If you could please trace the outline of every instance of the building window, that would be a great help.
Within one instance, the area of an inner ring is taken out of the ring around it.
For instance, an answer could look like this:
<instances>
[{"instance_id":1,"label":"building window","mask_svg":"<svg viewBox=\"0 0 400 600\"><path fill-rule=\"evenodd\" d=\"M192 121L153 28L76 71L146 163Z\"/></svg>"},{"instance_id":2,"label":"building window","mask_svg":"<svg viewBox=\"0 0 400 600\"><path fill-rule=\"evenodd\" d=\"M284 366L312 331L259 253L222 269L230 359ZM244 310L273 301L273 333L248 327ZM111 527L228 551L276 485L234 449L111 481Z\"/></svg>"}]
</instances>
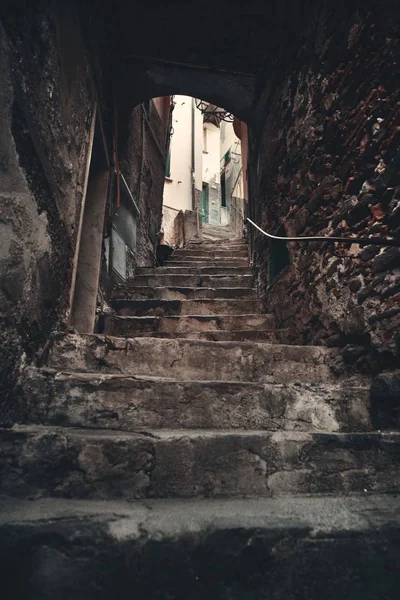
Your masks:
<instances>
[{"instance_id":1,"label":"building window","mask_svg":"<svg viewBox=\"0 0 400 600\"><path fill-rule=\"evenodd\" d=\"M275 240L271 239L269 243L269 284L271 285L275 280L286 268L290 266L290 257L286 242L282 240ZM286 237L286 232L284 226L281 225L275 235L282 237Z\"/></svg>"},{"instance_id":2,"label":"building window","mask_svg":"<svg viewBox=\"0 0 400 600\"><path fill-rule=\"evenodd\" d=\"M231 158L231 149L230 149L225 153L224 158L224 166L225 166L230 162Z\"/></svg>"},{"instance_id":3,"label":"building window","mask_svg":"<svg viewBox=\"0 0 400 600\"><path fill-rule=\"evenodd\" d=\"M169 147L167 157L165 173L165 177L170 178L171 174L171 151Z\"/></svg>"}]
</instances>

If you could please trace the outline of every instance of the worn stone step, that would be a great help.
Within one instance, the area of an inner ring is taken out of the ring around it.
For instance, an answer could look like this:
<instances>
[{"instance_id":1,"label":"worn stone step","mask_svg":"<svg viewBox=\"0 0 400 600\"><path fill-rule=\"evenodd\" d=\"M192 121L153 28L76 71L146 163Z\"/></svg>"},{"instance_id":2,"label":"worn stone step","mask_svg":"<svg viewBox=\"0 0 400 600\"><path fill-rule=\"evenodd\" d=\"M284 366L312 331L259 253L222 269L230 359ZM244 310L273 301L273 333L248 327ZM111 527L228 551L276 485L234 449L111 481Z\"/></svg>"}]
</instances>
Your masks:
<instances>
[{"instance_id":1,"label":"worn stone step","mask_svg":"<svg viewBox=\"0 0 400 600\"><path fill-rule=\"evenodd\" d=\"M224 381L173 381L164 378L144 377L132 377L116 374L59 372L47 369L41 371L33 370L25 383L28 398L27 417L28 422L63 426L134 431L143 428L216 429L240 429L314 431L366 431L371 429L369 413L369 388L365 386L344 384L265 384Z\"/></svg>"},{"instance_id":2,"label":"worn stone step","mask_svg":"<svg viewBox=\"0 0 400 600\"><path fill-rule=\"evenodd\" d=\"M3 558L3 585L10 593L9 600L24 598L50 598L49 589L55 598L95 600L108 597L109 589L116 598L126 597L126 590L134 589L137 600L156 598L233 598L241 600L269 598L287 600L296 581L296 598L337 600L346 598L370 600L395 598L400 582L399 570L387 568L398 563L399 499L384 495L372 495L367 497L279 499L206 499L195 501L170 500L151 500L136 503L53 499L6 502L0 524L0 548ZM21 560L27 547L32 560Z\"/></svg>"},{"instance_id":3,"label":"worn stone step","mask_svg":"<svg viewBox=\"0 0 400 600\"><path fill-rule=\"evenodd\" d=\"M244 300L240 299L228 300L201 299L197 300L159 300L155 299L145 300L113 299L110 304L119 316L146 316L150 315L159 316L184 315L214 315L221 314L230 315L250 313L260 313L261 303L256 300Z\"/></svg>"},{"instance_id":4,"label":"worn stone step","mask_svg":"<svg viewBox=\"0 0 400 600\"><path fill-rule=\"evenodd\" d=\"M174 254L182 253L215 252L219 252L220 254L237 253L248 252L249 246L245 243L237 243L237 242L229 244L224 243L222 244L217 244L215 243L209 244L204 241L196 244L189 243L188 245L178 248L174 249Z\"/></svg>"},{"instance_id":5,"label":"worn stone step","mask_svg":"<svg viewBox=\"0 0 400 600\"><path fill-rule=\"evenodd\" d=\"M150 332L140 332L135 334L136 337L153 337L171 339L183 339L217 341L248 341L250 340L275 344L282 343L287 337L287 330L266 329L256 330L249 330L230 330L226 331L222 330L195 331L189 332L168 332L164 331Z\"/></svg>"},{"instance_id":6,"label":"worn stone step","mask_svg":"<svg viewBox=\"0 0 400 600\"><path fill-rule=\"evenodd\" d=\"M399 560L400 498L391 495L363 494L365 495L312 497L308 496L250 499L150 500L134 502L73 500L58 498L44 498L33 500L3 499L0 512L0 553L2 557L2 584L9 600L56 598L62 600L99 600L111 597L127 598L133 589L136 600L171 598L187 600L229 598L238 600L287 599L328 600L391 600L397 597L400 584Z\"/></svg>"},{"instance_id":7,"label":"worn stone step","mask_svg":"<svg viewBox=\"0 0 400 600\"><path fill-rule=\"evenodd\" d=\"M188 244L183 247L201 247L216 246L218 245L223 247L230 246L228 247L237 246L247 246L245 239L242 237L236 237L235 234L231 232L227 237L222 238L208 239L204 238L199 240L199 238L190 240Z\"/></svg>"},{"instance_id":8,"label":"worn stone step","mask_svg":"<svg viewBox=\"0 0 400 600\"><path fill-rule=\"evenodd\" d=\"M243 496L269 496L277 494L390 493L400 493L400 433L326 433L279 431L275 432L234 430L170 430L152 429L136 433L30 425L19 425L10 430L0 430L0 457L2 469L2 493L23 497L35 495L101 499L124 498L145 498Z\"/></svg>"},{"instance_id":9,"label":"worn stone step","mask_svg":"<svg viewBox=\"0 0 400 600\"><path fill-rule=\"evenodd\" d=\"M248 246L246 243L236 240L223 240L225 241L217 240L204 240L196 243L191 242L187 245L183 247L176 250L177 251L182 251L189 250L195 252L199 250L202 251L229 252L229 251L238 252L248 250Z\"/></svg>"},{"instance_id":10,"label":"worn stone step","mask_svg":"<svg viewBox=\"0 0 400 600\"><path fill-rule=\"evenodd\" d=\"M175 250L172 254L169 260L176 258L179 260L198 260L202 259L207 260L239 260L248 259L248 249L246 248L236 250L232 250L226 249L222 251L199 249L198 250L188 249Z\"/></svg>"},{"instance_id":11,"label":"worn stone step","mask_svg":"<svg viewBox=\"0 0 400 600\"><path fill-rule=\"evenodd\" d=\"M230 269L235 268L245 268L252 272L249 266L249 262L247 259L233 260L219 260L215 259L211 260L204 259L182 260L176 258L168 260L164 263L162 268L169 267L174 267L194 269L205 269L212 268L210 269L220 268L221 270L226 267Z\"/></svg>"},{"instance_id":12,"label":"worn stone step","mask_svg":"<svg viewBox=\"0 0 400 600\"><path fill-rule=\"evenodd\" d=\"M88 371L167 377L182 380L203 380L207 379L275 383L303 382L328 383L336 380L329 366L338 350L317 346L301 346L272 344L256 342L220 342L197 340L173 339L159 339L150 337L122 338L100 335L56 334L53 339L49 353L48 366L61 370Z\"/></svg>"},{"instance_id":13,"label":"worn stone step","mask_svg":"<svg viewBox=\"0 0 400 600\"><path fill-rule=\"evenodd\" d=\"M153 332L173 334L196 332L218 331L245 330L274 329L275 323L275 319L273 315L266 314L212 315L197 315L159 316L122 316L105 314L104 317L104 333L108 335L125 336L134 336L138 333L145 332Z\"/></svg>"},{"instance_id":14,"label":"worn stone step","mask_svg":"<svg viewBox=\"0 0 400 600\"><path fill-rule=\"evenodd\" d=\"M141 267L136 270L136 276L145 275L162 275L166 274L177 275L196 275L200 276L204 274L207 275L225 275L229 276L244 275L252 276L252 270L249 266L237 267L238 266L229 267L224 265L214 266L209 265L202 267L195 267L166 265L161 267L151 268L153 267Z\"/></svg>"},{"instance_id":15,"label":"worn stone step","mask_svg":"<svg viewBox=\"0 0 400 600\"><path fill-rule=\"evenodd\" d=\"M162 286L169 287L183 286L181 287L206 287L210 288L225 287L244 287L253 288L254 284L254 280L253 275L244 274L230 275L209 275L205 274L197 275L171 274L159 274L155 275L137 275L134 280L133 285L140 287L146 286L153 287L158 287Z\"/></svg>"},{"instance_id":16,"label":"worn stone step","mask_svg":"<svg viewBox=\"0 0 400 600\"><path fill-rule=\"evenodd\" d=\"M238 239L231 239L232 232L227 233L222 236L213 232L208 232L202 231L202 242L207 245L212 244L223 246L231 245L235 245L235 243L240 243Z\"/></svg>"},{"instance_id":17,"label":"worn stone step","mask_svg":"<svg viewBox=\"0 0 400 600\"><path fill-rule=\"evenodd\" d=\"M249 249L247 245L245 244L228 245L224 244L222 246L217 244L208 244L205 243L194 246L185 246L182 248L178 248L173 251L173 256L181 254L204 254L208 256L212 254L220 256L239 256L244 255L248 256Z\"/></svg>"},{"instance_id":18,"label":"worn stone step","mask_svg":"<svg viewBox=\"0 0 400 600\"><path fill-rule=\"evenodd\" d=\"M229 299L245 299L251 301L257 300L256 290L251 288L227 287L229 288L185 287L176 287L172 286L166 287L152 287L146 286L140 287L138 286L132 287L132 282L124 285L115 287L112 293L112 297L116 299L140 299L187 300L210 299L216 300Z\"/></svg>"},{"instance_id":19,"label":"worn stone step","mask_svg":"<svg viewBox=\"0 0 400 600\"><path fill-rule=\"evenodd\" d=\"M184 250L179 251L174 251L168 260L200 261L199 260L211 261L215 260L220 261L225 261L248 260L248 250L218 252L203 250L194 251Z\"/></svg>"}]
</instances>

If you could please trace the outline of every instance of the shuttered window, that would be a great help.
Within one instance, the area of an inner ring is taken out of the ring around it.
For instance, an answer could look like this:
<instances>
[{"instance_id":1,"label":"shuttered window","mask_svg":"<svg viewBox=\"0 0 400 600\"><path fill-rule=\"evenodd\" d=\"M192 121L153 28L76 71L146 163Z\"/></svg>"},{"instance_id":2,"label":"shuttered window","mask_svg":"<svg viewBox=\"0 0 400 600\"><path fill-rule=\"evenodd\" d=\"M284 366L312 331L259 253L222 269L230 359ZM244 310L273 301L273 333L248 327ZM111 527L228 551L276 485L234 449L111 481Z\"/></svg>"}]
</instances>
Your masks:
<instances>
[{"instance_id":1,"label":"shuttered window","mask_svg":"<svg viewBox=\"0 0 400 600\"><path fill-rule=\"evenodd\" d=\"M166 164L165 175L166 177L170 178L171 174L171 151L169 148L168 152Z\"/></svg>"}]
</instances>

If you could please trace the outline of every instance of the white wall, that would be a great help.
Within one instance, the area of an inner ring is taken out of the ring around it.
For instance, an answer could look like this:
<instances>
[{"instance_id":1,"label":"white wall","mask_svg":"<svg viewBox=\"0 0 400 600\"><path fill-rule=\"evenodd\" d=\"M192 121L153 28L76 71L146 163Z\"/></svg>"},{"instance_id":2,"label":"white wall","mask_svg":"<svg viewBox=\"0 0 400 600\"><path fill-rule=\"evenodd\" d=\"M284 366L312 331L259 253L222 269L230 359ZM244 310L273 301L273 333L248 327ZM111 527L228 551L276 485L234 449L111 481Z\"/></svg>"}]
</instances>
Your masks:
<instances>
[{"instance_id":1,"label":"white wall","mask_svg":"<svg viewBox=\"0 0 400 600\"><path fill-rule=\"evenodd\" d=\"M216 176L219 175L220 167L220 129L211 123L206 123L202 126L206 132L206 144L205 149L203 146L203 181L208 182Z\"/></svg>"},{"instance_id":2,"label":"white wall","mask_svg":"<svg viewBox=\"0 0 400 600\"><path fill-rule=\"evenodd\" d=\"M241 149L240 140L236 136L233 127L233 123L221 122L221 133L220 156L221 160L229 149L238 154L241 154Z\"/></svg>"},{"instance_id":3,"label":"white wall","mask_svg":"<svg viewBox=\"0 0 400 600\"><path fill-rule=\"evenodd\" d=\"M171 169L170 180L165 179L163 202L166 205L179 210L192 210L192 202L191 161L192 103L192 98L178 95L174 97L175 106L172 117L172 123L174 131L171 141Z\"/></svg>"},{"instance_id":4,"label":"white wall","mask_svg":"<svg viewBox=\"0 0 400 600\"><path fill-rule=\"evenodd\" d=\"M195 107L195 188L200 191L202 190L202 180L203 182L202 173L203 151L203 116L201 112Z\"/></svg>"},{"instance_id":5,"label":"white wall","mask_svg":"<svg viewBox=\"0 0 400 600\"><path fill-rule=\"evenodd\" d=\"M203 153L203 181L209 183L208 190L208 222L212 224L220 224L221 220L220 182L220 129L211 123L205 123L203 126L206 142Z\"/></svg>"}]
</instances>

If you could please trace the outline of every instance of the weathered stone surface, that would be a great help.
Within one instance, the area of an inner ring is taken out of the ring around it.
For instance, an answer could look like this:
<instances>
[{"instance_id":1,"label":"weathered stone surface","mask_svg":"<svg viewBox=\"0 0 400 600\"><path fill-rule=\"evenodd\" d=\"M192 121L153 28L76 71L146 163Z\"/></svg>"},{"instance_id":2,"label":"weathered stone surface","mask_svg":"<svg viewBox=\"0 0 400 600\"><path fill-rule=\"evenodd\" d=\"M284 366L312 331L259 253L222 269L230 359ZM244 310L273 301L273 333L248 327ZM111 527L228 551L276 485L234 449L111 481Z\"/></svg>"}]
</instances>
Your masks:
<instances>
[{"instance_id":1,"label":"weathered stone surface","mask_svg":"<svg viewBox=\"0 0 400 600\"><path fill-rule=\"evenodd\" d=\"M70 497L103 498L131 498L143 496L144 490L149 484L148 474L152 468L154 457L154 448L149 438L142 434L117 435L113 432L66 429L50 429L38 426L34 428L21 428L0 431L0 466L2 492L15 494L24 497L34 494Z\"/></svg>"},{"instance_id":2,"label":"weathered stone surface","mask_svg":"<svg viewBox=\"0 0 400 600\"><path fill-rule=\"evenodd\" d=\"M323 342L338 333L345 336L346 317L354 311L354 289L362 283L359 292L364 311L364 335L371 334L367 345L369 351L385 355L392 366L399 361L399 347L396 339L398 327L392 320L370 321L376 314L386 313L391 304L372 283L375 275L381 272L392 279L392 286L399 283L399 248L375 246L372 238L395 239L399 234L399 140L397 126L397 89L388 80L399 76L399 54L397 25L384 17L377 4L365 5L361 11L351 8L338 12L332 3L332 10L326 5L308 21L307 44L312 45L315 61L311 65L307 52L298 54L298 63L293 67L288 45L281 50L287 61L280 74L279 82L265 79L265 97L268 108L264 113L260 143L253 145L249 180L255 182L252 219L267 232L273 232L283 225L288 236L302 230L302 235L316 235L370 238L371 244L287 244L290 264L271 285L271 267L275 259L273 249L258 232L253 231L254 265L260 291L268 311L276 314L278 325L291 328L293 343L315 343L316 338Z\"/></svg>"},{"instance_id":3,"label":"weathered stone surface","mask_svg":"<svg viewBox=\"0 0 400 600\"><path fill-rule=\"evenodd\" d=\"M240 259L232 260L230 256L229 259L219 258L210 261L206 259L200 260L199 258L187 259L181 259L178 257L170 259L164 267L190 268L199 269L209 267L213 269L218 268L225 268L231 269L236 267L249 269L248 260L244 259Z\"/></svg>"},{"instance_id":4,"label":"weathered stone surface","mask_svg":"<svg viewBox=\"0 0 400 600\"><path fill-rule=\"evenodd\" d=\"M121 286L114 288L113 297L117 299L160 299L167 300L212 299L243 299L256 300L256 295L255 289L244 287L210 288L204 287L200 288L192 287L178 287L174 286L162 287L146 287Z\"/></svg>"},{"instance_id":5,"label":"weathered stone surface","mask_svg":"<svg viewBox=\"0 0 400 600\"><path fill-rule=\"evenodd\" d=\"M371 388L371 415L373 426L378 429L400 429L400 371L398 370L393 372L383 373L374 379Z\"/></svg>"},{"instance_id":6,"label":"weathered stone surface","mask_svg":"<svg viewBox=\"0 0 400 600\"><path fill-rule=\"evenodd\" d=\"M400 248L389 248L374 258L372 266L372 271L375 273L395 268L400 266Z\"/></svg>"},{"instance_id":7,"label":"weathered stone surface","mask_svg":"<svg viewBox=\"0 0 400 600\"><path fill-rule=\"evenodd\" d=\"M196 262L210 261L225 264L225 262L235 262L235 264L239 264L242 262L248 262L248 249L244 244L242 250L231 250L227 249L219 251L194 249L180 249L174 251L173 255L169 258L169 262L174 263L177 261Z\"/></svg>"},{"instance_id":8,"label":"weathered stone surface","mask_svg":"<svg viewBox=\"0 0 400 600\"><path fill-rule=\"evenodd\" d=\"M221 265L215 266L211 264L206 264L208 265L199 267L193 266L193 267L169 265L155 268L143 267L137 269L137 276L144 275L152 275L156 276L161 275L169 275L167 274L184 276L191 275L220 275L224 276L247 275L252 276L252 270L247 266L229 266Z\"/></svg>"},{"instance_id":9,"label":"weathered stone surface","mask_svg":"<svg viewBox=\"0 0 400 600\"><path fill-rule=\"evenodd\" d=\"M327 493L373 491L400 493L400 434L348 434L293 432L275 432L234 430L148 430L135 433L26 425L0 431L1 479L3 493L23 497L34 494L49 496L102 499L118 498L220 496L268 496L275 494Z\"/></svg>"},{"instance_id":10,"label":"weathered stone surface","mask_svg":"<svg viewBox=\"0 0 400 600\"><path fill-rule=\"evenodd\" d=\"M366 261L370 260L371 259L378 254L379 254L379 248L378 246L370 245L371 246L367 246L361 250L360 251L360 256L361 260Z\"/></svg>"},{"instance_id":11,"label":"weathered stone surface","mask_svg":"<svg viewBox=\"0 0 400 600\"><path fill-rule=\"evenodd\" d=\"M49 359L49 366L62 370L90 371L168 377L183 379L212 379L242 381L256 381L268 383L305 382L330 382L334 379L328 365L337 352L328 348L307 346L303 347L246 342L213 342L194 340L183 340L147 338L118 338L99 335L83 336L70 335L56 335Z\"/></svg>"},{"instance_id":12,"label":"weathered stone surface","mask_svg":"<svg viewBox=\"0 0 400 600\"><path fill-rule=\"evenodd\" d=\"M198 248L190 248L176 249L170 258L170 262L179 261L199 261L208 260L221 262L237 260L248 260L248 246L243 244L243 246L239 249L223 248L219 250L209 250Z\"/></svg>"},{"instance_id":13,"label":"weathered stone surface","mask_svg":"<svg viewBox=\"0 0 400 600\"><path fill-rule=\"evenodd\" d=\"M217 341L236 341L240 342L247 341L254 341L270 343L286 343L288 336L287 330L281 329L279 330L275 329L253 329L231 330L223 330L213 329L205 331L198 331L179 333L165 332L152 332L150 335L148 332L136 333L136 337L150 337L173 339L183 339Z\"/></svg>"},{"instance_id":14,"label":"weathered stone surface","mask_svg":"<svg viewBox=\"0 0 400 600\"><path fill-rule=\"evenodd\" d=\"M145 286L156 287L164 286L168 287L172 286L193 287L206 287L210 288L229 287L245 287L252 288L254 285L254 279L252 275L240 274L242 275L209 275L205 274L199 275L169 274L158 274L156 275L138 275L135 279L132 287L141 287Z\"/></svg>"},{"instance_id":15,"label":"weathered stone surface","mask_svg":"<svg viewBox=\"0 0 400 600\"><path fill-rule=\"evenodd\" d=\"M367 353L367 351L364 346L359 346L352 344L347 344L342 352L343 359L345 363L350 364L354 364L359 358Z\"/></svg>"},{"instance_id":16,"label":"weathered stone surface","mask_svg":"<svg viewBox=\"0 0 400 600\"><path fill-rule=\"evenodd\" d=\"M63 25L66 38L74 39L74 51L70 57L70 84L67 91L64 57L68 50L59 46L56 32L60 24L59 11L50 12L43 4L20 20L18 8L2 2L0 32L0 308L1 317L0 338L0 424L12 423L18 416L19 405L16 385L22 356L32 357L44 343L65 310L69 284L68 273L73 254L74 228L78 222L91 117L93 108L90 79L77 75L88 70L88 57L83 51L82 35L74 26L74 17ZM96 27L89 36L92 44L96 35L102 36L103 28L95 17ZM74 110L70 110L69 102L73 102Z\"/></svg>"},{"instance_id":17,"label":"weathered stone surface","mask_svg":"<svg viewBox=\"0 0 400 600\"><path fill-rule=\"evenodd\" d=\"M119 316L147 316L151 315L160 316L183 315L215 315L219 314L228 315L239 315L260 313L260 302L257 300L243 300L239 299L225 300L208 299L198 300L137 300L115 299L110 302L112 307Z\"/></svg>"},{"instance_id":18,"label":"weathered stone surface","mask_svg":"<svg viewBox=\"0 0 400 600\"><path fill-rule=\"evenodd\" d=\"M136 333L164 333L175 334L196 332L243 330L256 330L273 329L275 325L275 320L272 315L262 314L245 314L243 315L201 315L193 316L189 315L167 316L162 317L154 316L144 316L140 317L132 316L127 316L105 315L105 324L104 333L108 335L134 337Z\"/></svg>"},{"instance_id":19,"label":"weathered stone surface","mask_svg":"<svg viewBox=\"0 0 400 600\"><path fill-rule=\"evenodd\" d=\"M150 500L134 503L52 499L43 499L27 502L2 500L0 514L0 548L2 581L10 600L30 598L69 600L105 600L111 597L122 598L134 593L138 600L169 596L178 599L223 598L288 600L296 588L296 597L312 600L362 597L366 600L395 599L400 583L399 569L387 567L400 561L399 542L399 502L396 497L365 494L357 497L309 497L232 500Z\"/></svg>"},{"instance_id":20,"label":"weathered stone surface","mask_svg":"<svg viewBox=\"0 0 400 600\"><path fill-rule=\"evenodd\" d=\"M90 373L34 372L26 382L29 403L26 417L27 421L44 424L132 431L142 428L237 429L252 429L310 431L364 431L370 429L368 388L343 385L289 384L281 385L220 381L177 382L166 379Z\"/></svg>"}]
</instances>

